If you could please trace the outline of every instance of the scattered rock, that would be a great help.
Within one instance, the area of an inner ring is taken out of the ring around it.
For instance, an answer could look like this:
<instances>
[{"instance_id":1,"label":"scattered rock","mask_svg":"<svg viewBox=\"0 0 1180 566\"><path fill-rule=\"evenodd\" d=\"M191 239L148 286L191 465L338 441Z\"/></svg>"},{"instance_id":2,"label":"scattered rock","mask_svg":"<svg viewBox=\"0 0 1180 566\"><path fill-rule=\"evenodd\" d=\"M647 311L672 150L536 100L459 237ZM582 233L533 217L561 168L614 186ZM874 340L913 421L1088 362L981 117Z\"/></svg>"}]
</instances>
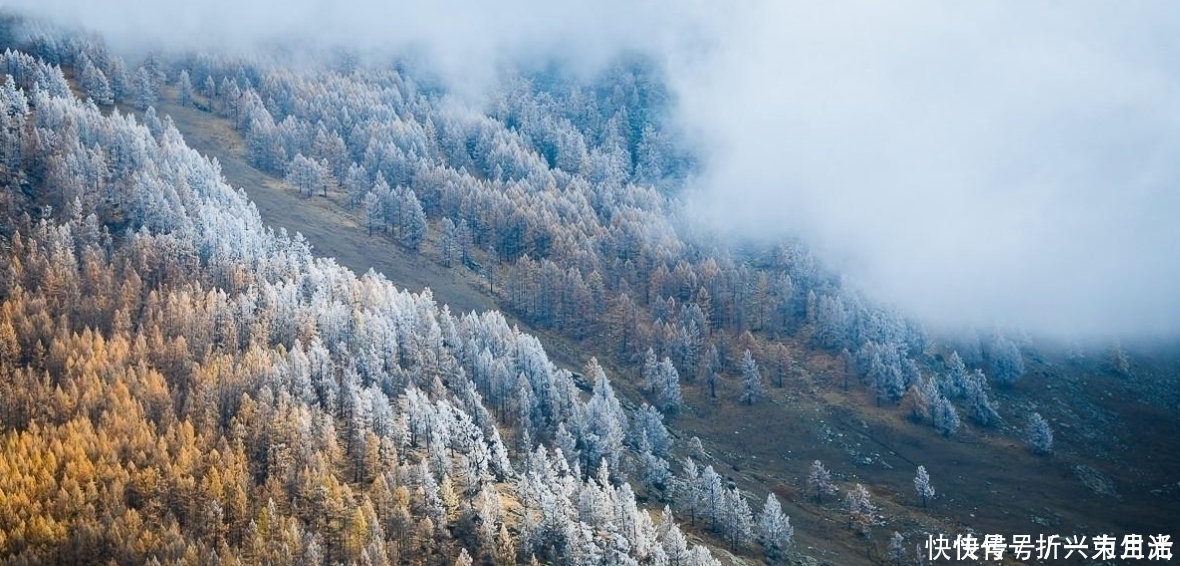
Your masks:
<instances>
[{"instance_id":1,"label":"scattered rock","mask_svg":"<svg viewBox=\"0 0 1180 566\"><path fill-rule=\"evenodd\" d=\"M1073 469L1075 474L1083 484L1097 494L1104 495L1116 498L1120 497L1117 492L1113 481L1110 477L1087 465L1083 464L1078 464Z\"/></svg>"}]
</instances>

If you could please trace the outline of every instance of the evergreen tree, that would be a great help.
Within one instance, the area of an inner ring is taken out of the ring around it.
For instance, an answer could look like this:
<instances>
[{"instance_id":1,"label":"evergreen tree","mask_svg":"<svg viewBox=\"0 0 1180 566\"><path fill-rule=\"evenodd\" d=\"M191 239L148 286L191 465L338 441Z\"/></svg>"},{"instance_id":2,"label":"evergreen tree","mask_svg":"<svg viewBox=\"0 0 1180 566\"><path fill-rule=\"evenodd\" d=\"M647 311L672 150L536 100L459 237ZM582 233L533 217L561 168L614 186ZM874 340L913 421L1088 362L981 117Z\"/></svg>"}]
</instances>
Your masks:
<instances>
[{"instance_id":1,"label":"evergreen tree","mask_svg":"<svg viewBox=\"0 0 1180 566\"><path fill-rule=\"evenodd\" d=\"M382 227L384 223L384 216L380 197L372 192L370 192L365 195L364 202L365 223L370 236L374 230Z\"/></svg>"},{"instance_id":2,"label":"evergreen tree","mask_svg":"<svg viewBox=\"0 0 1180 566\"><path fill-rule=\"evenodd\" d=\"M135 107L140 110L145 110L157 102L156 86L148 70L144 67L140 67L136 73L134 85L135 95Z\"/></svg>"},{"instance_id":3,"label":"evergreen tree","mask_svg":"<svg viewBox=\"0 0 1180 566\"><path fill-rule=\"evenodd\" d=\"M680 507L689 513L690 524L694 525L698 514L701 514L705 505L706 497L699 469L690 457L683 460L683 472L676 482L677 490L677 501Z\"/></svg>"},{"instance_id":4,"label":"evergreen tree","mask_svg":"<svg viewBox=\"0 0 1180 566\"><path fill-rule=\"evenodd\" d=\"M669 358L665 357L658 367L658 390L657 401L662 411L669 414L677 412L682 402L679 373Z\"/></svg>"},{"instance_id":5,"label":"evergreen tree","mask_svg":"<svg viewBox=\"0 0 1180 566\"><path fill-rule=\"evenodd\" d=\"M317 191L322 191L326 194L329 174L323 164L297 153L287 167L286 181L297 189L300 195L310 197Z\"/></svg>"},{"instance_id":6,"label":"evergreen tree","mask_svg":"<svg viewBox=\"0 0 1180 566\"><path fill-rule=\"evenodd\" d=\"M753 538L754 534L752 511L738 489L732 488L724 490L722 498L721 518L722 532L726 535L731 551L746 547Z\"/></svg>"},{"instance_id":7,"label":"evergreen tree","mask_svg":"<svg viewBox=\"0 0 1180 566\"><path fill-rule=\"evenodd\" d=\"M444 217L440 223L439 260L444 267L450 268L457 257L459 252L459 246L457 228L450 218Z\"/></svg>"},{"instance_id":8,"label":"evergreen tree","mask_svg":"<svg viewBox=\"0 0 1180 566\"><path fill-rule=\"evenodd\" d=\"M367 172L363 166L353 162L348 168L344 176L343 186L348 196L348 201L350 206L354 207L362 204L370 188L370 180Z\"/></svg>"},{"instance_id":9,"label":"evergreen tree","mask_svg":"<svg viewBox=\"0 0 1180 566\"><path fill-rule=\"evenodd\" d=\"M1041 416L1038 412L1034 412L1029 419L1026 425L1024 433L1024 438L1025 442L1034 453L1043 455L1051 453L1053 449L1053 433L1048 421Z\"/></svg>"},{"instance_id":10,"label":"evergreen tree","mask_svg":"<svg viewBox=\"0 0 1180 566\"><path fill-rule=\"evenodd\" d=\"M1014 342L1000 335L993 344L990 350L990 356L992 370L991 374L993 379L1002 386L1011 387L1025 374L1025 367L1018 347Z\"/></svg>"},{"instance_id":11,"label":"evergreen tree","mask_svg":"<svg viewBox=\"0 0 1180 566\"><path fill-rule=\"evenodd\" d=\"M402 192L400 209L402 213L398 230L399 241L407 248L416 251L426 236L427 228L427 220L421 204L412 190L407 189Z\"/></svg>"},{"instance_id":12,"label":"evergreen tree","mask_svg":"<svg viewBox=\"0 0 1180 566\"><path fill-rule=\"evenodd\" d=\"M993 427L999 424L1001 419L986 391L986 379L981 371L975 370L967 380L965 394L965 401L972 419L982 427Z\"/></svg>"},{"instance_id":13,"label":"evergreen tree","mask_svg":"<svg viewBox=\"0 0 1180 566\"><path fill-rule=\"evenodd\" d=\"M649 347L645 352L642 373L643 386L646 392L655 395L659 383L659 367L657 357L653 348Z\"/></svg>"},{"instance_id":14,"label":"evergreen tree","mask_svg":"<svg viewBox=\"0 0 1180 566\"><path fill-rule=\"evenodd\" d=\"M668 463L664 459L654 454L650 445L644 436L638 450L638 458L642 483L650 490L664 491L671 478Z\"/></svg>"},{"instance_id":15,"label":"evergreen tree","mask_svg":"<svg viewBox=\"0 0 1180 566\"><path fill-rule=\"evenodd\" d=\"M688 442L688 450L690 457L703 460L707 457L701 441L698 436L693 435Z\"/></svg>"},{"instance_id":16,"label":"evergreen tree","mask_svg":"<svg viewBox=\"0 0 1180 566\"><path fill-rule=\"evenodd\" d=\"M619 459L621 454L625 432L626 417L601 366L592 358L587 366L586 373L594 379L594 388L590 399L586 404L584 412L586 425L586 430L583 437L586 442L585 455L588 464L583 468L591 473L599 466L599 462L604 460L608 463L610 471L615 474L619 473Z\"/></svg>"},{"instance_id":17,"label":"evergreen tree","mask_svg":"<svg viewBox=\"0 0 1180 566\"><path fill-rule=\"evenodd\" d=\"M783 555L792 545L794 530L790 523L789 517L783 514L781 507L775 495L772 493L767 495L763 508L758 517L758 537L766 552L768 558L773 561L781 559Z\"/></svg>"},{"instance_id":18,"label":"evergreen tree","mask_svg":"<svg viewBox=\"0 0 1180 566\"><path fill-rule=\"evenodd\" d=\"M705 515L710 521L710 528L718 532L718 525L724 519L723 512L724 495L721 479L712 466L707 466L701 474L697 483L697 490L700 495L699 499L704 503L703 507Z\"/></svg>"},{"instance_id":19,"label":"evergreen tree","mask_svg":"<svg viewBox=\"0 0 1180 566\"><path fill-rule=\"evenodd\" d=\"M923 507L927 507L928 503L935 495L935 490L930 481L930 478L924 466L918 466L916 475L913 481L915 490L918 497L922 503Z\"/></svg>"},{"instance_id":20,"label":"evergreen tree","mask_svg":"<svg viewBox=\"0 0 1180 566\"><path fill-rule=\"evenodd\" d=\"M688 558L689 553L687 540L678 526L671 522L661 538L660 542L668 561L668 566L681 566L685 564Z\"/></svg>"},{"instance_id":21,"label":"evergreen tree","mask_svg":"<svg viewBox=\"0 0 1180 566\"><path fill-rule=\"evenodd\" d=\"M904 538L900 533L895 531L892 535L890 539L888 555L890 560L897 566L901 566L906 562L907 554L905 547Z\"/></svg>"},{"instance_id":22,"label":"evergreen tree","mask_svg":"<svg viewBox=\"0 0 1180 566\"><path fill-rule=\"evenodd\" d=\"M89 58L84 56L81 65L79 85L85 94L95 101L95 103L101 105L111 105L114 101L114 93L107 78L103 72L91 62Z\"/></svg>"},{"instance_id":23,"label":"evergreen tree","mask_svg":"<svg viewBox=\"0 0 1180 566\"><path fill-rule=\"evenodd\" d=\"M741 364L743 389L740 399L743 404L751 405L765 395L766 391L760 374L757 365L748 349L744 351Z\"/></svg>"},{"instance_id":24,"label":"evergreen tree","mask_svg":"<svg viewBox=\"0 0 1180 566\"><path fill-rule=\"evenodd\" d=\"M950 356L947 366L947 371L943 378L939 384L940 393L944 396L951 399L956 399L960 398L965 394L966 380L968 375L966 367L956 350Z\"/></svg>"},{"instance_id":25,"label":"evergreen tree","mask_svg":"<svg viewBox=\"0 0 1180 566\"><path fill-rule=\"evenodd\" d=\"M821 461L815 460L811 466L807 480L807 484L809 492L814 493L816 498L817 503L822 503L823 495L833 495L837 493L837 489L832 482L830 474Z\"/></svg>"},{"instance_id":26,"label":"evergreen tree","mask_svg":"<svg viewBox=\"0 0 1180 566\"><path fill-rule=\"evenodd\" d=\"M849 528L854 528L859 532L867 536L874 521L877 509L871 502L870 494L864 486L858 483L855 488L847 493L845 500L845 506L849 516Z\"/></svg>"},{"instance_id":27,"label":"evergreen tree","mask_svg":"<svg viewBox=\"0 0 1180 566\"><path fill-rule=\"evenodd\" d=\"M873 348L868 374L875 396L876 403L879 407L882 401L896 401L904 391L905 384L899 356L896 349L882 345Z\"/></svg>"},{"instance_id":28,"label":"evergreen tree","mask_svg":"<svg viewBox=\"0 0 1180 566\"><path fill-rule=\"evenodd\" d=\"M709 387L710 398L716 398L716 386L721 365L719 352L715 344L711 344L706 351L702 366L705 373L705 384Z\"/></svg>"},{"instance_id":29,"label":"evergreen tree","mask_svg":"<svg viewBox=\"0 0 1180 566\"><path fill-rule=\"evenodd\" d=\"M652 448L652 452L659 456L668 456L671 445L671 438L663 422L663 415L655 408L645 403L640 409L633 414L631 435L634 445L638 446L641 441L647 441Z\"/></svg>"},{"instance_id":30,"label":"evergreen tree","mask_svg":"<svg viewBox=\"0 0 1180 566\"><path fill-rule=\"evenodd\" d=\"M933 426L939 433L948 438L954 435L960 426L961 422L956 409L952 403L945 397L939 396L933 402L931 410Z\"/></svg>"},{"instance_id":31,"label":"evergreen tree","mask_svg":"<svg viewBox=\"0 0 1180 566\"><path fill-rule=\"evenodd\" d=\"M193 87L190 76L187 69L182 69L179 74L177 82L177 105L184 107L191 106L193 101Z\"/></svg>"}]
</instances>

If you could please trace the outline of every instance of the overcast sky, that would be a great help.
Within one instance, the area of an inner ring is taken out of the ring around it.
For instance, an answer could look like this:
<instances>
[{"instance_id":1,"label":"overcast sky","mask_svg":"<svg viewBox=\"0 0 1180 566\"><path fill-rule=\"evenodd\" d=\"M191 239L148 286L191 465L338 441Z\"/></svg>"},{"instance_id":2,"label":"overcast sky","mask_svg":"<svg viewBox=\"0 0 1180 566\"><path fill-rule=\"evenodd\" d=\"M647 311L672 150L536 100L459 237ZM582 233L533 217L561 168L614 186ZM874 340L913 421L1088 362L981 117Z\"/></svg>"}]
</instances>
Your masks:
<instances>
[{"instance_id":1,"label":"overcast sky","mask_svg":"<svg viewBox=\"0 0 1180 566\"><path fill-rule=\"evenodd\" d=\"M426 3L344 0L220 0L167 3L150 0L21 0L6 3L97 29L124 45L157 42L244 47L280 38L345 42L370 51L418 46L458 91L472 94L489 85L497 60L549 52L589 68L622 49L643 49L667 63L683 127L706 150L704 174L691 186L693 207L704 220L740 235L802 234L870 295L924 318L929 324L1015 327L1065 338L1180 335L1180 44L1180 4L1172 2L823 2L685 0L507 1L442 0Z\"/></svg>"}]
</instances>

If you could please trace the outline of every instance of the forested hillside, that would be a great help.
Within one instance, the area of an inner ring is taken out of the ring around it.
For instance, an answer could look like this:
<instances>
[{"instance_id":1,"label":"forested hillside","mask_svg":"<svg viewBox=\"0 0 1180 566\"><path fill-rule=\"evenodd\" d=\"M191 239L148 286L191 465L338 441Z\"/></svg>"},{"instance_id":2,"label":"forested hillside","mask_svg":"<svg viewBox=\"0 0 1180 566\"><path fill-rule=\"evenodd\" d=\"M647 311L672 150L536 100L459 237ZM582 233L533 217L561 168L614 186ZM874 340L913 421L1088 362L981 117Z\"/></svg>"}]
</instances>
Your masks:
<instances>
[{"instance_id":1,"label":"forested hillside","mask_svg":"<svg viewBox=\"0 0 1180 566\"><path fill-rule=\"evenodd\" d=\"M632 457L621 449L627 437L650 435L666 456L667 438L658 419L628 421L600 367L587 367L595 391L583 402L569 373L555 369L536 340L507 326L497 313L454 315L425 295L404 294L376 274L358 277L327 260L313 259L301 240L265 230L251 205L221 181L217 168L189 149L167 120L156 130L75 99L59 69L11 50L3 56L5 225L0 327L4 448L0 533L6 562L226 563L445 562L486 558L501 563L562 557L572 563L650 561L671 551L678 563L712 563L707 550L688 546L669 516L657 521L638 509L621 467ZM562 422L572 424L583 455L565 454L529 439L553 438Z\"/></svg>"},{"instance_id":2,"label":"forested hillside","mask_svg":"<svg viewBox=\"0 0 1180 566\"><path fill-rule=\"evenodd\" d=\"M1177 461L1159 438L1141 439L1129 418L1171 432L1174 422L1156 418L1178 401L1167 358L1131 357L1116 343L1108 351L1063 353L1001 331L932 337L917 323L846 288L800 241L730 243L682 216L681 192L701 165L668 116L673 103L658 65L639 56L621 57L592 77L523 67L504 69L493 97L477 104L456 97L398 60L372 61L341 53L314 63L187 52L124 59L95 37L9 16L0 21L0 129L0 442L0 563L513 564L517 563L689 565L727 563L910 562L929 533L963 528L1091 527L1117 532L1166 525L1172 505L1096 520L1096 509L1138 510L1142 501L1172 493ZM244 147L240 168L331 216L393 257L422 257L506 312L454 312L428 292L399 290L394 273L357 273L314 252L297 228L276 230L186 135L226 124ZM1136 449L1140 468L1111 470ZM1021 496L1021 484L1041 490L1036 503ZM963 478L986 461L989 472ZM1079 375L1107 388L1082 387ZM562 365L545 352L556 345Z\"/></svg>"}]
</instances>

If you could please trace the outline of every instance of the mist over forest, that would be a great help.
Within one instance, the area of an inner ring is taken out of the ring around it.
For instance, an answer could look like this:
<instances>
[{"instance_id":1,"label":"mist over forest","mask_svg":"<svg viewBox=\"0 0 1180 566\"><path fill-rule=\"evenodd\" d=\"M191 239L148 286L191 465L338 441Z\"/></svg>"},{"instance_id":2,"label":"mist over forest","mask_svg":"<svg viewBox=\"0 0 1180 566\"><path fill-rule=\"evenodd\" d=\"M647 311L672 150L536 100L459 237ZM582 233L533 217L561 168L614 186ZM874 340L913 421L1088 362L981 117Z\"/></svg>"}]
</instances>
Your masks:
<instances>
[{"instance_id":1,"label":"mist over forest","mask_svg":"<svg viewBox=\"0 0 1180 566\"><path fill-rule=\"evenodd\" d=\"M920 2L811 4L757 1L728 8L713 2L466 2L234 2L166 3L126 1L113 5L80 1L10 2L15 7L101 32L117 46L245 50L277 44L327 52L341 46L362 54L416 53L458 95L477 100L496 88L498 69L511 64L558 64L577 73L591 73L622 53L640 53L660 63L672 95L678 134L704 165L684 186L683 200L692 216L736 238L802 236L863 291L941 328L1007 328L1066 340L1175 337L1180 326L1180 230L1173 218L1180 205L1177 159L1180 96L1173 67L1180 53L1177 7L1155 1L1129 8L1085 2L1066 11L1014 3L968 6Z\"/></svg>"},{"instance_id":2,"label":"mist over forest","mask_svg":"<svg viewBox=\"0 0 1180 566\"><path fill-rule=\"evenodd\" d=\"M1165 560L1180 532L1180 349L1180 232L1176 12L1171 4L1051 6L763 2L434 2L212 0L182 4L19 1L0 4L0 566L59 563L437 566L734 566L753 563L923 566L955 559L1084 562L1064 551Z\"/></svg>"}]
</instances>

